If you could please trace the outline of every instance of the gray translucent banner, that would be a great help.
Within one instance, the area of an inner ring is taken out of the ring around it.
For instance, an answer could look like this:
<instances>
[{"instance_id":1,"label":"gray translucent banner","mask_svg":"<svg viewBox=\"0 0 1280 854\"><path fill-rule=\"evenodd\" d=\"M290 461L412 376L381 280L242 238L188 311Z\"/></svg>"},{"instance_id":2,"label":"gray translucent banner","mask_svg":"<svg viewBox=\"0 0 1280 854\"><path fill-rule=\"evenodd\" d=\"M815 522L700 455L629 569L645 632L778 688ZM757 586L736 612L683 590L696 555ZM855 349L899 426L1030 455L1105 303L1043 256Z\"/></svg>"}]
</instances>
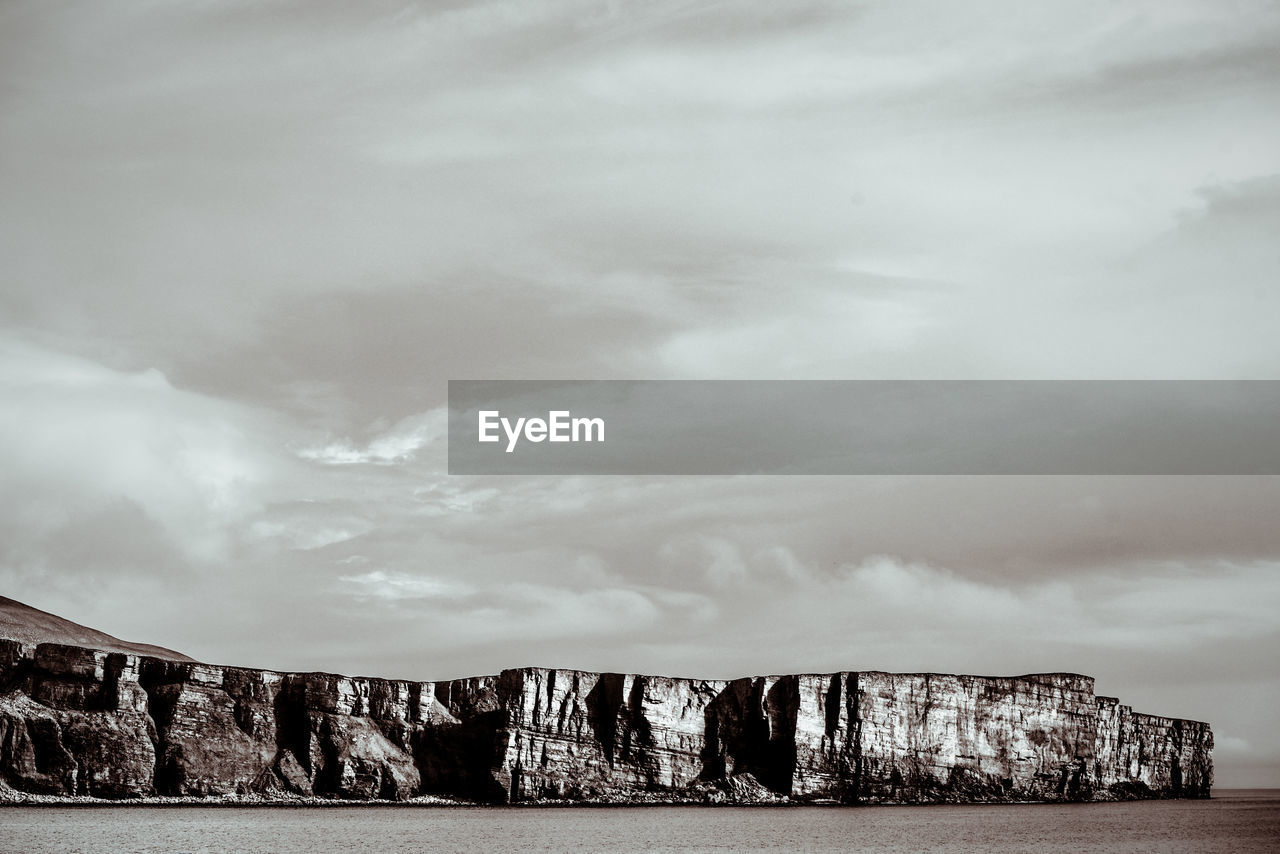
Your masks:
<instances>
[{"instance_id":1,"label":"gray translucent banner","mask_svg":"<svg viewBox=\"0 0 1280 854\"><path fill-rule=\"evenodd\" d=\"M453 381L449 382L449 473L454 474L610 474L715 475L738 474L1094 474L1147 475L1280 474L1280 381Z\"/></svg>"}]
</instances>

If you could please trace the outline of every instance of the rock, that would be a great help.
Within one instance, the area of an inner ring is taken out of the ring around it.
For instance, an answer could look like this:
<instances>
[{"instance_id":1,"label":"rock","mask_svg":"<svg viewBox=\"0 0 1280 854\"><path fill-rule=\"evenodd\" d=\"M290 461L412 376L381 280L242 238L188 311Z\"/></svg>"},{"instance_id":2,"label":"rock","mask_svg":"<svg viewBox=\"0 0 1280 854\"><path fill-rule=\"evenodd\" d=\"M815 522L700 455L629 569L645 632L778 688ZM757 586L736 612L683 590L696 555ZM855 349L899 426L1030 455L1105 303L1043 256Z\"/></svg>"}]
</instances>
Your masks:
<instances>
[{"instance_id":1,"label":"rock","mask_svg":"<svg viewBox=\"0 0 1280 854\"><path fill-rule=\"evenodd\" d=\"M61 645L0 641L0 786L17 792L109 798L228 795L403 800L428 793L493 802L544 800L622 803L936 802L1097 800L1130 797L1208 797L1212 784L1212 732L1205 723L1139 714L1110 697L1095 697L1093 679L1073 674L1039 674L1012 678L868 672L751 677L727 682L536 668L437 683L232 668Z\"/></svg>"},{"instance_id":2,"label":"rock","mask_svg":"<svg viewBox=\"0 0 1280 854\"><path fill-rule=\"evenodd\" d=\"M148 716L137 712L96 711L92 712L53 710L17 692L0 697L0 772L7 784L20 791L57 795L85 795L107 798L124 798L151 795L154 791L152 781L155 764L154 729Z\"/></svg>"},{"instance_id":3,"label":"rock","mask_svg":"<svg viewBox=\"0 0 1280 854\"><path fill-rule=\"evenodd\" d=\"M78 766L74 757L63 743L61 724L56 713L44 705L36 703L22 694L16 693L0 698L0 764L5 782L17 790L43 794L77 794Z\"/></svg>"},{"instance_id":4,"label":"rock","mask_svg":"<svg viewBox=\"0 0 1280 854\"><path fill-rule=\"evenodd\" d=\"M752 773L747 772L740 774L734 775L718 782L716 786L724 792L728 803L741 804L781 803L788 801L786 797L777 795L773 790L759 782Z\"/></svg>"},{"instance_id":5,"label":"rock","mask_svg":"<svg viewBox=\"0 0 1280 854\"><path fill-rule=\"evenodd\" d=\"M406 747L391 740L375 720L366 717L318 713L312 717L313 733L323 760L316 764L319 769L313 785L315 791L347 799L368 799L405 800L420 791L421 780L419 771Z\"/></svg>"},{"instance_id":6,"label":"rock","mask_svg":"<svg viewBox=\"0 0 1280 854\"><path fill-rule=\"evenodd\" d=\"M858 799L872 801L995 800L1035 800L1082 799L1083 764L1092 764L1098 709L1093 697L1093 679L1071 674L1043 674L1014 678L1002 678L916 674L859 673L857 679L860 730Z\"/></svg>"},{"instance_id":7,"label":"rock","mask_svg":"<svg viewBox=\"0 0 1280 854\"><path fill-rule=\"evenodd\" d=\"M156 725L160 747L156 775L156 790L165 795L220 795L249 791L273 763L277 754L274 689L279 680L278 674L173 661L149 660L144 662L141 679L149 698L149 708Z\"/></svg>"},{"instance_id":8,"label":"rock","mask_svg":"<svg viewBox=\"0 0 1280 854\"><path fill-rule=\"evenodd\" d=\"M67 713L62 719L63 739L77 766L77 794L113 799L148 796L154 794L153 780L156 758L154 747L155 730L150 718L134 710L115 713L105 712L90 714Z\"/></svg>"},{"instance_id":9,"label":"rock","mask_svg":"<svg viewBox=\"0 0 1280 854\"><path fill-rule=\"evenodd\" d=\"M1203 798L1209 797L1213 781L1212 753L1213 743L1212 731L1206 723L1139 714L1112 697L1098 697L1098 722L1095 746L1094 776L1100 786L1113 788L1122 796L1145 797L1157 796Z\"/></svg>"},{"instance_id":10,"label":"rock","mask_svg":"<svg viewBox=\"0 0 1280 854\"><path fill-rule=\"evenodd\" d=\"M266 775L257 788L262 791L270 792L275 791L277 787L294 794L304 796L313 796L314 792L310 777L291 752L282 750L273 768L274 775Z\"/></svg>"},{"instance_id":11,"label":"rock","mask_svg":"<svg viewBox=\"0 0 1280 854\"><path fill-rule=\"evenodd\" d=\"M698 780L704 769L706 711L725 683L534 668L504 671L498 679L496 694L505 715L497 735L497 749L491 761L495 788L504 789L509 800L566 799L621 799L634 792L679 790Z\"/></svg>"}]
</instances>

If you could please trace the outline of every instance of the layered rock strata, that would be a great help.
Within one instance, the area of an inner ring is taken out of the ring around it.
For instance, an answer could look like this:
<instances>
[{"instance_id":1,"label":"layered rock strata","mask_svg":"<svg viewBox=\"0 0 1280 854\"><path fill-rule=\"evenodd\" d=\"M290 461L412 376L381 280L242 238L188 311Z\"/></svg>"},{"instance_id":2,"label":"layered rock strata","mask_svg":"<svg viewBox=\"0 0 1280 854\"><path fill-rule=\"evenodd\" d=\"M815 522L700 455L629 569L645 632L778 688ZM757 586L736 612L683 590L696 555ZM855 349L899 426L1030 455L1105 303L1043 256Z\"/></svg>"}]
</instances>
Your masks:
<instances>
[{"instance_id":1,"label":"layered rock strata","mask_svg":"<svg viewBox=\"0 0 1280 854\"><path fill-rule=\"evenodd\" d=\"M1091 800L1130 797L1209 797L1212 781L1212 731L1205 723L1137 714L1113 698L1095 696L1092 678L1071 674L1039 674L1010 678L869 672L772 676L719 681L531 668L482 677L433 683L222 667L59 645L0 641L0 782L18 792L106 798L256 794L266 797L405 800L425 793L486 802L553 800L630 803L679 801L888 803Z\"/></svg>"}]
</instances>

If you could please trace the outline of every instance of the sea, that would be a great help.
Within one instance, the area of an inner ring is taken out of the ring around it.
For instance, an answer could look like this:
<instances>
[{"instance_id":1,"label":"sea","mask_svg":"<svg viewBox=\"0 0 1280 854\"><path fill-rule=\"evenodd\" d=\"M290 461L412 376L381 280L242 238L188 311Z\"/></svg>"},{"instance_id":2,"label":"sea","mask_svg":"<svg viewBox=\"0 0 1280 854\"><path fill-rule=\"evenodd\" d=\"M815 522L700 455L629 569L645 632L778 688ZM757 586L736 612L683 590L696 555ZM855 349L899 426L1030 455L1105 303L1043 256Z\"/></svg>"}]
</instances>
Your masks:
<instances>
[{"instance_id":1,"label":"sea","mask_svg":"<svg viewBox=\"0 0 1280 854\"><path fill-rule=\"evenodd\" d=\"M714 807L694 806L576 807L338 806L308 807L57 805L0 807L0 852L301 852L589 852L875 852L879 854L1029 852L1060 854L1125 854L1132 851L1171 854L1244 854L1280 851L1280 789L1221 791L1205 801L1158 801L1061 805L962 805L827 807Z\"/></svg>"}]
</instances>

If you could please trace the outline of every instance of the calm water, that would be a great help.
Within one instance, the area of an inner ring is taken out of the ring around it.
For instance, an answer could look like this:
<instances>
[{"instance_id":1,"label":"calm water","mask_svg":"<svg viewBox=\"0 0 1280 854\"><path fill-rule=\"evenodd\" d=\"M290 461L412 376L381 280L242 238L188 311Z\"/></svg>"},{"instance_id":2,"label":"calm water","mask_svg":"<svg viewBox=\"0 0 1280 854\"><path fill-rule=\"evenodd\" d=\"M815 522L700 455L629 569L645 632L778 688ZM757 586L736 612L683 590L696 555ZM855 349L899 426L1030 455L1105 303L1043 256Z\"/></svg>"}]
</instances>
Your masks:
<instances>
[{"instance_id":1,"label":"calm water","mask_svg":"<svg viewBox=\"0 0 1280 854\"><path fill-rule=\"evenodd\" d=\"M258 808L186 807L0 807L0 850L7 852L242 852L371 851L599 852L604 851L669 852L793 851L816 852L1061 852L1065 854L1160 852L1194 854L1280 852L1280 790L1225 790L1210 801L1074 805L821 808L729 808L695 807L510 809L415 807Z\"/></svg>"}]
</instances>

